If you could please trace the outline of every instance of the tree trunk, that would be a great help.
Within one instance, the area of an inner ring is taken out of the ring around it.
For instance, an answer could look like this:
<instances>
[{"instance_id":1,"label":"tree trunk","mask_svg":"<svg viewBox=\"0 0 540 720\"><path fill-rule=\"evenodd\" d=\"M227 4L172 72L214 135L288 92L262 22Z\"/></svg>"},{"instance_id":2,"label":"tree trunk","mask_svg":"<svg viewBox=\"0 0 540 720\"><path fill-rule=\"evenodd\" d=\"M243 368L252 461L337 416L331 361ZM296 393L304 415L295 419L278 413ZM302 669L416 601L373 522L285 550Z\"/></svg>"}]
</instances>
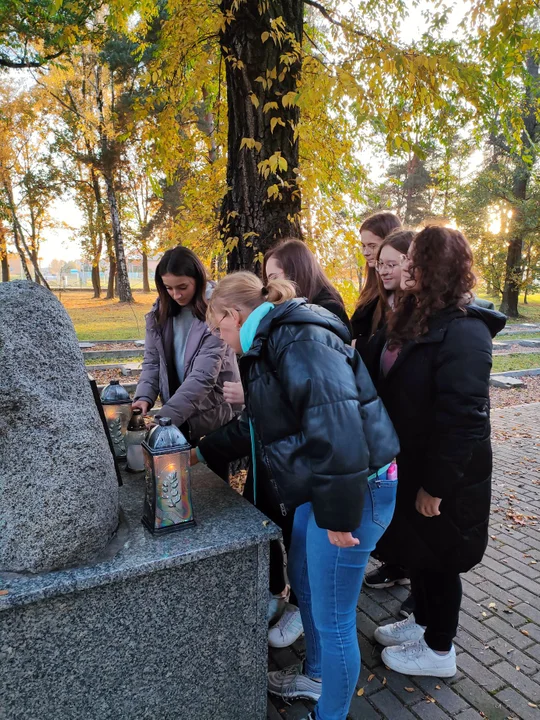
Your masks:
<instances>
[{"instance_id":1,"label":"tree trunk","mask_svg":"<svg viewBox=\"0 0 540 720\"><path fill-rule=\"evenodd\" d=\"M99 299L101 296L101 290L100 273L99 264L92 264L92 271L91 275L92 283L94 294L94 299Z\"/></svg>"},{"instance_id":2,"label":"tree trunk","mask_svg":"<svg viewBox=\"0 0 540 720\"><path fill-rule=\"evenodd\" d=\"M142 252L142 263L143 285L143 292L150 293L150 288L148 270L148 256L146 252Z\"/></svg>"},{"instance_id":3,"label":"tree trunk","mask_svg":"<svg viewBox=\"0 0 540 720\"><path fill-rule=\"evenodd\" d=\"M519 201L525 200L531 172L528 166L520 160L514 173L513 190L513 195L516 200L513 210L512 223L512 232L508 247L505 276L502 300L500 311L513 319L519 317L518 305L523 273L522 266L522 255L524 230L522 220L523 213Z\"/></svg>"},{"instance_id":4,"label":"tree trunk","mask_svg":"<svg viewBox=\"0 0 540 720\"><path fill-rule=\"evenodd\" d=\"M109 270L108 287L107 292L106 299L115 299L116 270L116 260L113 252L109 254Z\"/></svg>"},{"instance_id":5,"label":"tree trunk","mask_svg":"<svg viewBox=\"0 0 540 720\"><path fill-rule=\"evenodd\" d=\"M4 226L0 222L0 253L2 273L2 282L10 282L9 267L7 245L6 235L6 231Z\"/></svg>"},{"instance_id":6,"label":"tree trunk","mask_svg":"<svg viewBox=\"0 0 540 720\"><path fill-rule=\"evenodd\" d=\"M133 298L129 280L122 233L119 211L114 187L112 177L109 173L105 173L104 176L107 190L107 194L116 258L116 270L118 285L118 294L120 302L133 303Z\"/></svg>"},{"instance_id":7,"label":"tree trunk","mask_svg":"<svg viewBox=\"0 0 540 720\"><path fill-rule=\"evenodd\" d=\"M518 157L514 156L515 167L513 179L513 195L516 201L513 208L512 225L512 232L507 255L505 278L501 311L510 317L515 318L519 316L518 310L519 294L522 281L522 258L523 242L526 231L524 227L523 204L526 199L528 186L531 176L531 169L536 158L536 144L540 139L540 126L537 115L537 108L540 95L539 64L536 54L529 52L526 58L526 72L528 76L526 87L526 95L523 111L524 129L522 136L524 151L531 155L529 164L525 162L522 156Z\"/></svg>"},{"instance_id":8,"label":"tree trunk","mask_svg":"<svg viewBox=\"0 0 540 720\"><path fill-rule=\"evenodd\" d=\"M38 265L38 257L37 252L33 247L31 250L31 255L32 263L35 269ZM40 277L35 271L35 276L34 280L38 285L41 284Z\"/></svg>"},{"instance_id":9,"label":"tree trunk","mask_svg":"<svg viewBox=\"0 0 540 720\"><path fill-rule=\"evenodd\" d=\"M222 13L232 13L220 34L220 42L226 65L228 124L227 192L221 206L220 231L228 256L228 271L241 269L258 270L264 253L281 238L289 236L301 237L299 218L302 198L297 181L299 150L297 128L300 114L296 101L302 65L303 0L275 0L271 3L261 3L257 0L248 0L239 4L232 0L222 0L220 6ZM270 21L277 18L283 19L283 26Z\"/></svg>"}]
</instances>

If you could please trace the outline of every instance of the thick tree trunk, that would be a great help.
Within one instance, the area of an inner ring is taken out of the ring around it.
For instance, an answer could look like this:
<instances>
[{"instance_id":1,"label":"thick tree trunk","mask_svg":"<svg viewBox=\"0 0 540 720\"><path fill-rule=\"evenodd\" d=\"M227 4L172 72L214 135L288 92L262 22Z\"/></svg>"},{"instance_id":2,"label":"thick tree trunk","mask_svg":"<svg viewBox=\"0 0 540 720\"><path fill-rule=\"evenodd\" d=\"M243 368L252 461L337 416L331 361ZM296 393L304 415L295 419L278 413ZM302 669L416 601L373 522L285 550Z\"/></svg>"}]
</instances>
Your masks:
<instances>
[{"instance_id":1,"label":"thick tree trunk","mask_svg":"<svg viewBox=\"0 0 540 720\"><path fill-rule=\"evenodd\" d=\"M92 283L94 294L94 299L99 299L101 296L101 290L100 273L99 264L92 264L92 271L91 275Z\"/></svg>"},{"instance_id":2,"label":"thick tree trunk","mask_svg":"<svg viewBox=\"0 0 540 720\"><path fill-rule=\"evenodd\" d=\"M142 252L142 263L143 285L143 290L146 294L150 292L150 288L148 270L148 256L146 252Z\"/></svg>"},{"instance_id":3,"label":"thick tree trunk","mask_svg":"<svg viewBox=\"0 0 540 720\"><path fill-rule=\"evenodd\" d=\"M233 0L222 0L220 6L223 13L232 13L233 19L226 22L220 36L221 47L226 61L228 116L228 155L227 178L228 191L223 200L220 215L220 231L228 256L228 271L240 269L258 270L264 253L281 238L301 235L299 219L301 196L297 181L299 150L298 135L299 109L296 102L302 64L303 0L275 0L271 3L261 3L257 0L247 0L239 5ZM283 19L283 25L270 21Z\"/></svg>"},{"instance_id":4,"label":"thick tree trunk","mask_svg":"<svg viewBox=\"0 0 540 720\"><path fill-rule=\"evenodd\" d=\"M509 317L515 318L519 317L518 305L523 273L522 263L523 237L524 233L522 211L520 205L517 201L513 209L512 226L512 232L508 247L503 295L500 310ZM525 200L531 173L530 169L520 160L514 174L513 195L518 202Z\"/></svg>"},{"instance_id":5,"label":"thick tree trunk","mask_svg":"<svg viewBox=\"0 0 540 720\"><path fill-rule=\"evenodd\" d=\"M120 302L124 302L133 303L133 298L129 281L127 265L125 254L119 211L112 177L108 173L104 173L104 177L106 185L113 239L115 248L116 260L116 270L118 285L118 294Z\"/></svg>"}]
</instances>

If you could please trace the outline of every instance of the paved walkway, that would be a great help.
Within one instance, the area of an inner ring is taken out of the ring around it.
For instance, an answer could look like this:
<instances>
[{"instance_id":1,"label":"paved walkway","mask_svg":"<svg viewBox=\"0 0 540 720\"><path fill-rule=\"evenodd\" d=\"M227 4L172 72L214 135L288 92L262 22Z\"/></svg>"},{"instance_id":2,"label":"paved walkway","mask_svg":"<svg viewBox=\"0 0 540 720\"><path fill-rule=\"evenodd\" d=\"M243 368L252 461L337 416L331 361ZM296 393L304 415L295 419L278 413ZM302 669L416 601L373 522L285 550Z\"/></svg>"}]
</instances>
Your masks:
<instances>
[{"instance_id":1,"label":"paved walkway","mask_svg":"<svg viewBox=\"0 0 540 720\"><path fill-rule=\"evenodd\" d=\"M403 587L387 590L365 590L360 597L357 624L363 664L358 689L351 706L349 720L449 720L476 720L483 717L492 720L540 720L540 403L494 410L492 414L495 453L494 496L490 543L482 564L463 577L464 593L459 633L456 640L458 675L449 681L404 677L381 666L380 653L371 640L375 626L394 618L407 592ZM268 711L268 720L299 720L309 707L299 701L292 706L271 701ZM301 641L291 648L271 652L271 668L281 667L300 661L303 647Z\"/></svg>"}]
</instances>

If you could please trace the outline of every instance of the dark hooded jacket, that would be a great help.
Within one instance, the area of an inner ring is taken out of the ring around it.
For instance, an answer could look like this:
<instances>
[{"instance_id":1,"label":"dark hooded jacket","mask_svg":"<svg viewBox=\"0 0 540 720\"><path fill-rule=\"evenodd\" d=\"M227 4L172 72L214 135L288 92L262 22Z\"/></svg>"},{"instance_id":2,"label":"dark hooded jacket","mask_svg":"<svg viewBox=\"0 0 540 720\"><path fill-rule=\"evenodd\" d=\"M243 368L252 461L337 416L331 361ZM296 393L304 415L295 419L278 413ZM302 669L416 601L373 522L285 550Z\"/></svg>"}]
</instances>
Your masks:
<instances>
[{"instance_id":1,"label":"dark hooded jacket","mask_svg":"<svg viewBox=\"0 0 540 720\"><path fill-rule=\"evenodd\" d=\"M278 306L261 321L251 348L240 360L240 369L246 400L246 410L240 417L201 440L199 450L210 465L233 459L249 453L250 444L248 418L252 420L256 441L256 450L268 473L258 480L272 485L279 502L288 511L308 501L312 501L316 521L320 527L336 531L354 531L360 523L367 478L369 474L392 460L398 449L396 435L365 367L357 353L348 345L349 333L341 321L331 313L302 299L295 299Z\"/></svg>"},{"instance_id":2,"label":"dark hooded jacket","mask_svg":"<svg viewBox=\"0 0 540 720\"><path fill-rule=\"evenodd\" d=\"M465 572L481 561L487 543L491 492L492 454L490 440L489 399L489 381L492 362L492 339L506 324L505 316L497 312L470 305L465 311L454 308L446 309L432 319L427 333L415 341L406 343L386 376L380 372L380 360L386 339L384 329L376 334L370 343L369 354L364 356L377 388L398 433L401 449L398 459L399 477L397 503L393 521L376 548L381 558L410 568ZM439 517L426 518L415 510L416 495L421 486L432 496L442 498Z\"/></svg>"}]
</instances>

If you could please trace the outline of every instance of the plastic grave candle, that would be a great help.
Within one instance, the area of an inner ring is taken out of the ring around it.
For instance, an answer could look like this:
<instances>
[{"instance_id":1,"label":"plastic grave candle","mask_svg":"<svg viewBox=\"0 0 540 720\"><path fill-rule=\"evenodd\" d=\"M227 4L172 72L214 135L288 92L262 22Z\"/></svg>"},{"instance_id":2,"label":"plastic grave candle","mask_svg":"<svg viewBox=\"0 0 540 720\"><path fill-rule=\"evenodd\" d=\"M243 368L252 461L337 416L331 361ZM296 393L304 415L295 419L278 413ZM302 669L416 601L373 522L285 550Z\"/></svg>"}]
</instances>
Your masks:
<instances>
[{"instance_id":1,"label":"plastic grave candle","mask_svg":"<svg viewBox=\"0 0 540 720\"><path fill-rule=\"evenodd\" d=\"M118 380L111 380L110 384L104 388L101 394L101 401L112 441L115 455L120 460L126 460L126 451L125 436L127 431L127 427L131 416L131 406L132 402L128 393L120 384Z\"/></svg>"},{"instance_id":2,"label":"plastic grave candle","mask_svg":"<svg viewBox=\"0 0 540 720\"><path fill-rule=\"evenodd\" d=\"M151 533L159 535L189 527L195 524L193 513L191 495L191 473L189 460L191 447L179 429L173 425L170 418L159 418L159 424L153 427L142 444L145 467L146 490L143 516L142 521Z\"/></svg>"},{"instance_id":3,"label":"plastic grave candle","mask_svg":"<svg viewBox=\"0 0 540 720\"><path fill-rule=\"evenodd\" d=\"M142 414L141 408L134 408L133 413L129 422L125 438L125 442L127 451L127 462L126 469L131 472L142 472L145 468L142 447L142 443L145 438L147 430Z\"/></svg>"}]
</instances>

